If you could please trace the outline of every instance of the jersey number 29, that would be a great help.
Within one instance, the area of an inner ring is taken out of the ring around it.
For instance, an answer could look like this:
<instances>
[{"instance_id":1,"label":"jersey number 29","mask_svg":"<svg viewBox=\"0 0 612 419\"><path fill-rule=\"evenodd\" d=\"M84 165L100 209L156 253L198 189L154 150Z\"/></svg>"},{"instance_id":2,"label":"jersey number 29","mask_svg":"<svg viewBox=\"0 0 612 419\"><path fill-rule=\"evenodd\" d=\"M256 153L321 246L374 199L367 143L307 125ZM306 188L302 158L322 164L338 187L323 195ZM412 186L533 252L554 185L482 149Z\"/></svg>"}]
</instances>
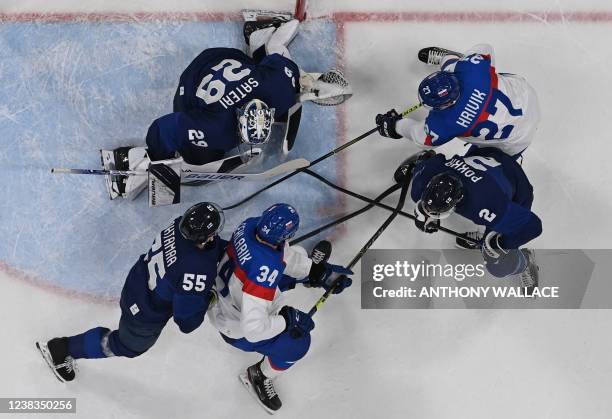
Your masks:
<instances>
[{"instance_id":1,"label":"jersey number 29","mask_svg":"<svg viewBox=\"0 0 612 419\"><path fill-rule=\"evenodd\" d=\"M213 79L214 75L212 74L207 74L201 81L196 92L196 96L203 100L208 105L212 104L220 100L225 93L226 85L221 79ZM223 69L222 76L227 82L235 82L240 80L247 76L251 73L251 70L247 68L239 70L243 64L236 60L230 59L224 59L218 64L212 67L212 70L218 71Z\"/></svg>"}]
</instances>

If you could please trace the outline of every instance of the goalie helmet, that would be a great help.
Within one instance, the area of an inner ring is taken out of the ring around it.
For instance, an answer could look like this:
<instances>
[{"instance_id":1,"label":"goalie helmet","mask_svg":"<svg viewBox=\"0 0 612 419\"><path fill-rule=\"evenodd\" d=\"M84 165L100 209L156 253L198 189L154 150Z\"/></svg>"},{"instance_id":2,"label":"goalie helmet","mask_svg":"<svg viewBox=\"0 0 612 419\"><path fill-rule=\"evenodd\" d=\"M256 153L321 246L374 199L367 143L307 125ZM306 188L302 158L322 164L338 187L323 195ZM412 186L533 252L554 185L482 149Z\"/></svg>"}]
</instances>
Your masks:
<instances>
[{"instance_id":1,"label":"goalie helmet","mask_svg":"<svg viewBox=\"0 0 612 419\"><path fill-rule=\"evenodd\" d=\"M242 142L249 145L258 145L266 143L270 137L274 120L275 108L269 108L267 104L258 99L252 99L245 106L238 110L239 133Z\"/></svg>"},{"instance_id":2,"label":"goalie helmet","mask_svg":"<svg viewBox=\"0 0 612 419\"><path fill-rule=\"evenodd\" d=\"M431 178L422 194L420 204L422 209L427 216L437 219L442 219L448 217L462 199L464 194L464 187L462 181L455 175L451 172L443 172Z\"/></svg>"},{"instance_id":3,"label":"goalie helmet","mask_svg":"<svg viewBox=\"0 0 612 419\"><path fill-rule=\"evenodd\" d=\"M456 75L452 73L444 71L439 71L431 74L424 79L420 84L418 89L419 99L422 104L430 109L441 110L448 108L454 105L460 97L460 82Z\"/></svg>"},{"instance_id":4,"label":"goalie helmet","mask_svg":"<svg viewBox=\"0 0 612 419\"><path fill-rule=\"evenodd\" d=\"M282 203L278 203L270 207L263 212L259 220L256 228L257 236L262 240L270 244L279 245L294 236L299 227L299 216L295 208L290 205Z\"/></svg>"},{"instance_id":5,"label":"goalie helmet","mask_svg":"<svg viewBox=\"0 0 612 419\"><path fill-rule=\"evenodd\" d=\"M201 202L190 207L183 215L179 223L179 230L182 236L186 239L192 241L197 244L203 244L209 241L223 229L225 219L223 211L218 205L210 202Z\"/></svg>"}]
</instances>

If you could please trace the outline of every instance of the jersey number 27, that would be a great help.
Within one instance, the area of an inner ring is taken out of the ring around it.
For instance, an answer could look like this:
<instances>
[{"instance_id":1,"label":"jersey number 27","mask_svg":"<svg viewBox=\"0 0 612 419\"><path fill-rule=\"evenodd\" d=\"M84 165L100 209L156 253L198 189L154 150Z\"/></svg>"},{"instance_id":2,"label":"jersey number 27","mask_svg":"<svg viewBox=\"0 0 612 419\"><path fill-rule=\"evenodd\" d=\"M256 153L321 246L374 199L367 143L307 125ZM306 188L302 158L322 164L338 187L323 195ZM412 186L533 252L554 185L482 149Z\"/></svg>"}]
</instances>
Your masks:
<instances>
[{"instance_id":1,"label":"jersey number 27","mask_svg":"<svg viewBox=\"0 0 612 419\"><path fill-rule=\"evenodd\" d=\"M476 125L472 130L472 137L484 137L485 140L502 140L508 138L515 126L510 124L502 127L500 135L496 137L500 130L498 124L491 120L484 120ZM498 103L504 106L511 116L520 116L523 114L521 109L514 108L508 96L498 89L494 89L489 103L485 111L494 116L498 110Z\"/></svg>"}]
</instances>

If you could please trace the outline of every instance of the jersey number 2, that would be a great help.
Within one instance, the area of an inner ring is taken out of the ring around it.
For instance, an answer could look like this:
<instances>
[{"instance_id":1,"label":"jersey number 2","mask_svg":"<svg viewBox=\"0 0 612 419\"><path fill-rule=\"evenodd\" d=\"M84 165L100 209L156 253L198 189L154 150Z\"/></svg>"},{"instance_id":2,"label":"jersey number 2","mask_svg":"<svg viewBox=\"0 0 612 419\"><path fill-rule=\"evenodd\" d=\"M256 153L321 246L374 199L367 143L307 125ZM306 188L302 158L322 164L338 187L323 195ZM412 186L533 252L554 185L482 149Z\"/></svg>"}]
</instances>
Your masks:
<instances>
[{"instance_id":1,"label":"jersey number 2","mask_svg":"<svg viewBox=\"0 0 612 419\"><path fill-rule=\"evenodd\" d=\"M220 100L225 93L225 83L219 79L213 79L214 75L212 74L207 74L201 81L196 92L196 96L203 100L208 105L212 104ZM231 59L224 59L218 64L212 67L212 70L217 71L223 69L222 75L225 80L229 82L239 81L250 74L251 70L247 68L239 70L242 65L239 61Z\"/></svg>"},{"instance_id":2,"label":"jersey number 2","mask_svg":"<svg viewBox=\"0 0 612 419\"><path fill-rule=\"evenodd\" d=\"M490 120L486 120L479 123L472 129L472 137L481 137L484 135L484 140L502 140L509 137L514 127L514 125L509 124L501 128L501 133L498 138L496 136L500 130L499 125ZM498 110L497 104L500 103L505 107L511 116L520 116L523 114L521 109L514 108L509 98L502 92L500 90L494 89L489 103L485 111L494 116Z\"/></svg>"}]
</instances>

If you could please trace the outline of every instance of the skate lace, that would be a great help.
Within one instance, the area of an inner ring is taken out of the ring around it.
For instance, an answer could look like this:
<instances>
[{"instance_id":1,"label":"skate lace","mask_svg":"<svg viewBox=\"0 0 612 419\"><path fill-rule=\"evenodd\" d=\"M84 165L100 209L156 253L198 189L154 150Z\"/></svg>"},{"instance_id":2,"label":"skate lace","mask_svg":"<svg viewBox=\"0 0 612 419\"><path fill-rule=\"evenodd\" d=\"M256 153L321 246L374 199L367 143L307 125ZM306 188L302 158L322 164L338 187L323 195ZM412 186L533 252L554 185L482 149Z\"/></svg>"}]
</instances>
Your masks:
<instances>
[{"instance_id":1,"label":"skate lace","mask_svg":"<svg viewBox=\"0 0 612 419\"><path fill-rule=\"evenodd\" d=\"M71 371L76 371L77 369L76 361L71 356L67 356L62 364L58 364L56 365L56 369L58 369L65 368L68 373L73 372Z\"/></svg>"},{"instance_id":2,"label":"skate lace","mask_svg":"<svg viewBox=\"0 0 612 419\"><path fill-rule=\"evenodd\" d=\"M470 231L466 233L466 236L477 241L481 240L482 239L482 235L480 232L476 231Z\"/></svg>"},{"instance_id":3,"label":"skate lace","mask_svg":"<svg viewBox=\"0 0 612 419\"><path fill-rule=\"evenodd\" d=\"M446 55L446 51L439 50L435 49L431 49L428 53L428 63L431 64L437 64L441 62L442 58Z\"/></svg>"},{"instance_id":4,"label":"skate lace","mask_svg":"<svg viewBox=\"0 0 612 419\"><path fill-rule=\"evenodd\" d=\"M277 394L273 385L272 380L268 378L264 380L264 387L267 397L270 399L276 396Z\"/></svg>"},{"instance_id":5,"label":"skate lace","mask_svg":"<svg viewBox=\"0 0 612 419\"><path fill-rule=\"evenodd\" d=\"M531 287L535 285L535 281L534 281L529 267L528 267L525 272L522 273L520 277L522 287Z\"/></svg>"}]
</instances>

